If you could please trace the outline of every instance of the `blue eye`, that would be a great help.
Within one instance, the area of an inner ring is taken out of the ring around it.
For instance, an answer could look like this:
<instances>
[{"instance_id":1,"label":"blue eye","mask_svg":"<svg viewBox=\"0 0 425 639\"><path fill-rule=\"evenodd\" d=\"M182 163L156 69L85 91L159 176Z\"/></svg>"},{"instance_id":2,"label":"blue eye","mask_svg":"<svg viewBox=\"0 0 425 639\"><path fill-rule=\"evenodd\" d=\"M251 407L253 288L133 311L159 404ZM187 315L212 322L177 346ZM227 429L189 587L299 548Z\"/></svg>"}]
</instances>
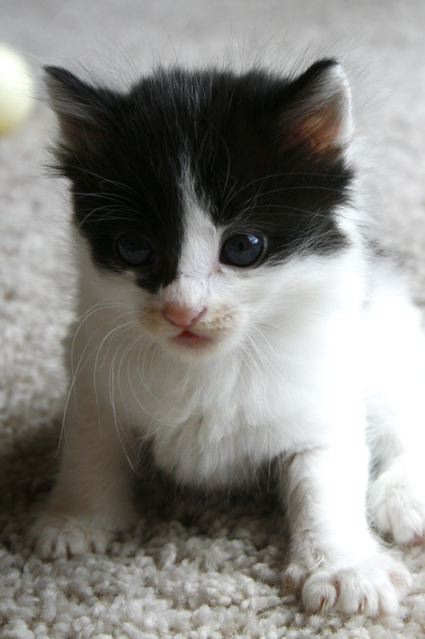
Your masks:
<instances>
[{"instance_id":1,"label":"blue eye","mask_svg":"<svg viewBox=\"0 0 425 639\"><path fill-rule=\"evenodd\" d=\"M241 234L236 234L228 238L224 243L221 250L220 259L223 263L236 266L243 267L251 266L257 263L264 254L265 242L264 237L259 234L249 233Z\"/></svg>"},{"instance_id":2,"label":"blue eye","mask_svg":"<svg viewBox=\"0 0 425 639\"><path fill-rule=\"evenodd\" d=\"M130 233L119 236L116 245L117 251L121 259L129 265L134 266L141 266L146 265L151 261L153 252L150 243L144 238L136 235L128 234Z\"/></svg>"}]
</instances>

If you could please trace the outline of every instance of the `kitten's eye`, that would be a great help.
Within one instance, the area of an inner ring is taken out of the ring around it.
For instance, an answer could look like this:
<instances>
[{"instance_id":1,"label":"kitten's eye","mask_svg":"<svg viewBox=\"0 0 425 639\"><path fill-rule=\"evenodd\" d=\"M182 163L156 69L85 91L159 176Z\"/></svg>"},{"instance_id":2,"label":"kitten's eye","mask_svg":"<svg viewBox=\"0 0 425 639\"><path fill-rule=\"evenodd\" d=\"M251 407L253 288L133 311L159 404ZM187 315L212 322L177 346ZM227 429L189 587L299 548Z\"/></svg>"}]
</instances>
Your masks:
<instances>
[{"instance_id":1,"label":"kitten's eye","mask_svg":"<svg viewBox=\"0 0 425 639\"><path fill-rule=\"evenodd\" d=\"M151 261L152 255L152 249L150 243L144 238L140 236L128 234L124 234L119 237L116 244L117 251L121 259L128 264L132 266L142 266L147 264Z\"/></svg>"},{"instance_id":2,"label":"kitten's eye","mask_svg":"<svg viewBox=\"0 0 425 639\"><path fill-rule=\"evenodd\" d=\"M265 241L262 235L250 233L244 234L237 234L230 237L226 240L222 247L220 257L221 262L231 265L242 267L251 266L258 262L264 253Z\"/></svg>"}]
</instances>

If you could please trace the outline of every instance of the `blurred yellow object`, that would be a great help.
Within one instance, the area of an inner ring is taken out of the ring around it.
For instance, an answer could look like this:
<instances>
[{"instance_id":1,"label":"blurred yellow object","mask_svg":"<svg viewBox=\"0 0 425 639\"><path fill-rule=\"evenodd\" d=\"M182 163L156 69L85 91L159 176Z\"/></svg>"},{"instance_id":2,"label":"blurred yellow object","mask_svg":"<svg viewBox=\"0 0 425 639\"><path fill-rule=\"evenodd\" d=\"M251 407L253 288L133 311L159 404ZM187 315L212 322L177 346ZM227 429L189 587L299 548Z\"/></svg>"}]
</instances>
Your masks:
<instances>
[{"instance_id":1,"label":"blurred yellow object","mask_svg":"<svg viewBox=\"0 0 425 639\"><path fill-rule=\"evenodd\" d=\"M27 116L32 106L33 98L33 81L28 67L23 58L5 45L0 44L0 135L5 134L20 124Z\"/></svg>"}]
</instances>

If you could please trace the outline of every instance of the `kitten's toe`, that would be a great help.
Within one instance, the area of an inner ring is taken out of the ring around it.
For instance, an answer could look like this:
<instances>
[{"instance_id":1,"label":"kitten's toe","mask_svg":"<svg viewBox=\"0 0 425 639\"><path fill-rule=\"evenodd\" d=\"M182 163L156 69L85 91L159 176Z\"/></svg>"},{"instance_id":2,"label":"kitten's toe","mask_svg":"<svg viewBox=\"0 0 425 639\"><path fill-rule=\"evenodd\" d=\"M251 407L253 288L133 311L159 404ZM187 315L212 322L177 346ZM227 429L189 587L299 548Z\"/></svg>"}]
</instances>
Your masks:
<instances>
[{"instance_id":1,"label":"kitten's toe","mask_svg":"<svg viewBox=\"0 0 425 639\"><path fill-rule=\"evenodd\" d=\"M425 535L425 497L420 496L414 486L395 477L391 471L381 475L371 486L369 497L369 507L373 523L381 535L389 536L398 544L407 544L411 545L424 543Z\"/></svg>"},{"instance_id":2,"label":"kitten's toe","mask_svg":"<svg viewBox=\"0 0 425 639\"><path fill-rule=\"evenodd\" d=\"M93 526L88 522L77 518L57 515L44 514L34 523L30 530L29 541L37 554L44 559L63 557L67 557L71 555L81 555L91 552L104 553L113 536L113 532Z\"/></svg>"}]
</instances>

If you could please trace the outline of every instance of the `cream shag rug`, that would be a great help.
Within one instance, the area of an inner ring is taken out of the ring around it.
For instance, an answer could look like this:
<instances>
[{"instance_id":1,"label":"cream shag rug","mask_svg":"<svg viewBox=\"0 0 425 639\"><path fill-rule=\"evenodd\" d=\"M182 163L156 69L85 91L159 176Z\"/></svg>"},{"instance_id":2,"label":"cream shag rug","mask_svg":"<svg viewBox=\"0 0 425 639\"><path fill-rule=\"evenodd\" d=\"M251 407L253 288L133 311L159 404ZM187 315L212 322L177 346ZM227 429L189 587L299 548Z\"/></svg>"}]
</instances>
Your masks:
<instances>
[{"instance_id":1,"label":"cream shag rug","mask_svg":"<svg viewBox=\"0 0 425 639\"><path fill-rule=\"evenodd\" d=\"M141 524L136 533L118 540L107 555L44 562L32 555L24 541L30 507L48 488L57 460L56 451L61 399L64 387L60 343L72 314L73 271L68 263L66 234L69 212L65 183L45 175L46 147L54 134L54 119L40 100L29 119L14 135L0 139L0 635L1 639L90 638L153 639L159 637L210 639L237 637L273 639L307 637L409 639L425 637L425 549L415 548L402 553L414 576L414 588L405 601L398 618L377 619L305 616L293 600L281 596L278 583L286 544L279 512L271 498L233 498L200 506L195 495L180 496L159 480L151 479L140 493ZM411 274L419 303L424 301L425 267L425 2L306 0L255 1L97 0L0 0L0 38L25 53L37 76L42 63L60 64L123 84L160 60L201 63L233 60L239 66L247 60L270 62L275 68L300 66L316 54L341 54L353 81L358 124L371 143L364 157L373 159L374 170L370 174L373 207L379 215L384 242L400 251Z\"/></svg>"}]
</instances>

